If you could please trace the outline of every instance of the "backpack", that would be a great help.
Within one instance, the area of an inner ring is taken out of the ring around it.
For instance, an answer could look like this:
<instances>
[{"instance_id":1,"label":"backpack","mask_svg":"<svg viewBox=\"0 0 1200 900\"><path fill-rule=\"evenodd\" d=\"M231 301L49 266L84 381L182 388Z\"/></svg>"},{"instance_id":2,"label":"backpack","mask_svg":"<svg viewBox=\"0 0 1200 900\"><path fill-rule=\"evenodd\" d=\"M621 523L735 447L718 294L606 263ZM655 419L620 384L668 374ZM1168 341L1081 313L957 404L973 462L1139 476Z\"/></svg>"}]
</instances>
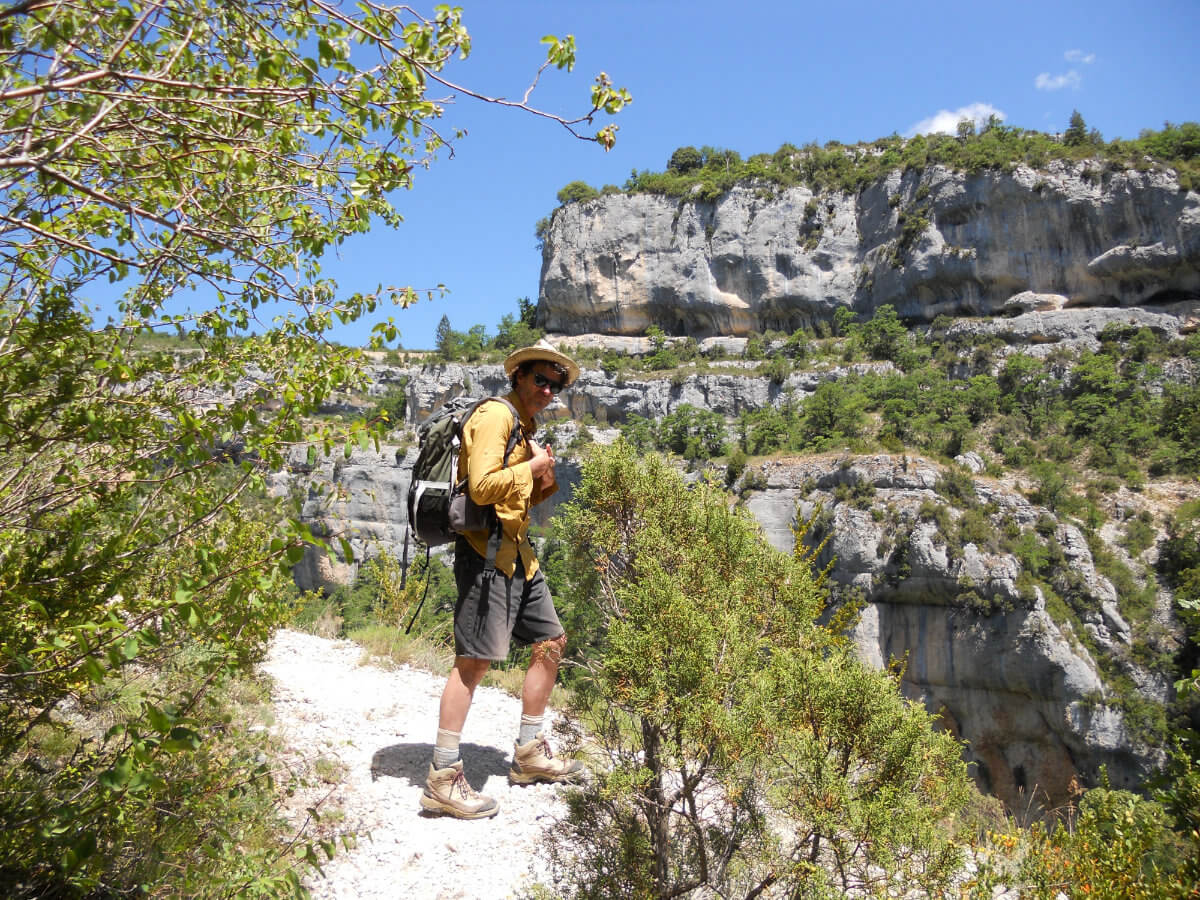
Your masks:
<instances>
[{"instance_id":1,"label":"backpack","mask_svg":"<svg viewBox=\"0 0 1200 900\"><path fill-rule=\"evenodd\" d=\"M451 524L451 506L469 500L466 493L466 481L456 482L463 426L480 405L492 400L504 403L513 414L513 428L505 449L502 465L507 466L509 457L522 435L518 413L511 403L500 397L469 398L459 397L449 401L432 414L418 429L419 452L412 471L407 503L409 526L416 539L430 547L447 543L455 539L457 531ZM477 516L492 507L476 508L472 502L466 510L466 528L460 524L459 530L478 530L484 524Z\"/></svg>"},{"instance_id":2,"label":"backpack","mask_svg":"<svg viewBox=\"0 0 1200 900\"><path fill-rule=\"evenodd\" d=\"M503 461L505 467L514 448L523 435L519 416L514 406L504 398L491 396L482 398L459 397L449 400L418 427L418 456L413 466L407 500L409 527L405 542L405 560L409 535L427 546L427 560L430 548L453 541L460 531L490 529L485 574L494 573L494 561L502 539L502 526L492 506L479 507L471 501L467 492L467 480L457 481L458 462L463 436L463 428L470 416L484 403L494 400L507 406L513 415L513 427L506 445Z\"/></svg>"}]
</instances>

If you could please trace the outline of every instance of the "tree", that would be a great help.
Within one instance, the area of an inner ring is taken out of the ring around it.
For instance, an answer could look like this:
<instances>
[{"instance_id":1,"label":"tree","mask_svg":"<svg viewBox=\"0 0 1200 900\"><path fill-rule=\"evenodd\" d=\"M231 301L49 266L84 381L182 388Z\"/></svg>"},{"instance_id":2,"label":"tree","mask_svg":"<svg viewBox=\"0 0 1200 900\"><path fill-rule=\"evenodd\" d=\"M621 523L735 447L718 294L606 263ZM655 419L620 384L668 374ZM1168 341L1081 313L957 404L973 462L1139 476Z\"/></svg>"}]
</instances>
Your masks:
<instances>
[{"instance_id":1,"label":"tree","mask_svg":"<svg viewBox=\"0 0 1200 900\"><path fill-rule=\"evenodd\" d=\"M490 341L486 333L486 326L477 323L469 328L462 341L462 356L469 361L477 361L490 346Z\"/></svg>"},{"instance_id":2,"label":"tree","mask_svg":"<svg viewBox=\"0 0 1200 900\"><path fill-rule=\"evenodd\" d=\"M703 164L703 157L700 151L691 145L675 149L668 162L667 171L684 174L700 168Z\"/></svg>"},{"instance_id":3,"label":"tree","mask_svg":"<svg viewBox=\"0 0 1200 900\"><path fill-rule=\"evenodd\" d=\"M812 445L858 436L862 426L866 398L848 378L843 380L822 382L803 404L803 436Z\"/></svg>"},{"instance_id":4,"label":"tree","mask_svg":"<svg viewBox=\"0 0 1200 900\"><path fill-rule=\"evenodd\" d=\"M576 180L567 184L558 192L557 197L560 204L566 204L576 202L585 202L600 196L599 191L582 181Z\"/></svg>"},{"instance_id":5,"label":"tree","mask_svg":"<svg viewBox=\"0 0 1200 900\"><path fill-rule=\"evenodd\" d=\"M870 358L878 360L896 360L901 350L908 342L908 333L891 303L878 308L870 320L859 327L856 335ZM840 311L846 308L841 306Z\"/></svg>"},{"instance_id":6,"label":"tree","mask_svg":"<svg viewBox=\"0 0 1200 900\"><path fill-rule=\"evenodd\" d=\"M538 304L531 302L528 296L518 299L518 309L520 322L528 328L533 330L537 325L537 316Z\"/></svg>"},{"instance_id":7,"label":"tree","mask_svg":"<svg viewBox=\"0 0 1200 900\"><path fill-rule=\"evenodd\" d=\"M457 345L456 334L452 328L448 315L444 314L440 319L435 330L435 349L443 360L450 361L456 358Z\"/></svg>"},{"instance_id":8,"label":"tree","mask_svg":"<svg viewBox=\"0 0 1200 900\"><path fill-rule=\"evenodd\" d=\"M568 595L599 623L597 652L583 661L586 676L577 680L578 714L606 763L593 782L568 797L568 818L556 830L551 856L576 897L675 897L696 891L721 897L822 896L836 884L840 892L875 895L887 885L939 893L958 869L959 852L940 827L963 803L970 787L955 739L933 731L928 713L900 697L894 675L864 668L841 635L853 609L834 615L828 629L816 624L829 598L797 533L797 553L782 553L771 548L746 511L729 503L729 496L704 480L688 486L664 461L620 442L587 458L580 486L560 521L569 559Z\"/></svg>"},{"instance_id":9,"label":"tree","mask_svg":"<svg viewBox=\"0 0 1200 900\"><path fill-rule=\"evenodd\" d=\"M362 422L337 431L308 418L333 391L362 385L363 356L323 339L333 321L350 322L390 300L406 306L419 295L407 286L342 297L320 271L321 253L377 222L398 223L392 196L446 145L431 88L544 114L523 102L494 100L447 81L444 67L471 47L458 11L443 6L429 19L368 0L354 8L270 0L252 4L95 0L89 3L21 2L0 11L0 117L0 622L0 893L132 893L147 883L166 893L197 895L211 878L228 894L281 889L292 873L270 868L280 850L245 846L229 821L247 794L270 792L268 768L225 742L238 730L206 701L260 656L270 631L284 616L289 567L315 539L291 511L265 499L264 479L302 444L310 457L374 437ZM576 134L598 114L616 112L630 98L601 75L583 117L549 117ZM124 289L115 323L97 328L83 305L96 286L114 282ZM574 40L549 38L545 67L572 68ZM179 336L174 349L150 351L145 341L163 327ZM390 319L376 327L376 344L396 336ZM616 134L608 125L588 138L609 147Z\"/></svg>"},{"instance_id":10,"label":"tree","mask_svg":"<svg viewBox=\"0 0 1200 900\"><path fill-rule=\"evenodd\" d=\"M852 334L856 326L857 314L849 308L844 306L840 306L834 311L833 322L833 333L837 336L846 336Z\"/></svg>"},{"instance_id":11,"label":"tree","mask_svg":"<svg viewBox=\"0 0 1200 900\"><path fill-rule=\"evenodd\" d=\"M660 421L657 429L659 446L681 455L688 460L717 457L725 454L725 424L722 416L710 410L694 407L684 402Z\"/></svg>"},{"instance_id":12,"label":"tree","mask_svg":"<svg viewBox=\"0 0 1200 900\"><path fill-rule=\"evenodd\" d=\"M1083 117L1078 110L1073 110L1066 130L1063 134L1063 143L1067 146L1075 147L1082 146L1088 141L1088 130Z\"/></svg>"}]
</instances>

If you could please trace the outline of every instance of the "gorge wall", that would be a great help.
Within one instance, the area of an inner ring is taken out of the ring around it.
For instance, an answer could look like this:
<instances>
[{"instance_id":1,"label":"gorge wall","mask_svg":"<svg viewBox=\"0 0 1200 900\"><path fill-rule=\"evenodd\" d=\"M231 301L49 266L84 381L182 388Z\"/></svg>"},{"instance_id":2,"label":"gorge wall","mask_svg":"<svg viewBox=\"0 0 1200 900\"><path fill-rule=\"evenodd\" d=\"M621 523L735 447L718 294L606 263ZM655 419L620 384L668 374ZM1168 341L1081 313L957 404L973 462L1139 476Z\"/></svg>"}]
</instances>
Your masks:
<instances>
[{"instance_id":1,"label":"gorge wall","mask_svg":"<svg viewBox=\"0 0 1200 900\"><path fill-rule=\"evenodd\" d=\"M1070 307L1154 307L1173 312L1177 303L1200 295L1200 194L1182 190L1171 171L1108 170L1102 162L1057 163L1042 171L1019 166L1012 171L966 174L937 167L891 174L854 195L838 192L816 194L802 186L779 191L754 183L739 185L714 202L697 202L650 194L610 195L557 208L544 238L538 322L549 331L565 334L641 335L651 323L671 334L700 338L772 330L789 332L830 318L842 306L866 315L888 303L906 320L930 322L939 315L986 316Z\"/></svg>"}]
</instances>

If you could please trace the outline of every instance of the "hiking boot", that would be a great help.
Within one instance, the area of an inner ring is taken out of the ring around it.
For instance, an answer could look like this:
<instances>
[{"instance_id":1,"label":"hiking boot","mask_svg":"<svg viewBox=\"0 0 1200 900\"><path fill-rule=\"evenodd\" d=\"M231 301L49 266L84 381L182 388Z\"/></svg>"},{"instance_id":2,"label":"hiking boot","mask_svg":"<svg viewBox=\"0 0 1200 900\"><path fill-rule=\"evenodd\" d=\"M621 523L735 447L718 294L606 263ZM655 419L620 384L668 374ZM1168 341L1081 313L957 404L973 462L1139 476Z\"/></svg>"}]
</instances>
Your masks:
<instances>
[{"instance_id":1,"label":"hiking boot","mask_svg":"<svg viewBox=\"0 0 1200 900\"><path fill-rule=\"evenodd\" d=\"M512 783L527 784L538 782L558 783L576 781L583 775L584 769L580 761L556 758L543 732L538 732L533 740L523 745L515 743L513 760L508 777Z\"/></svg>"},{"instance_id":2,"label":"hiking boot","mask_svg":"<svg viewBox=\"0 0 1200 900\"><path fill-rule=\"evenodd\" d=\"M449 768L435 769L431 763L424 791L420 799L421 807L428 811L445 814L464 819L474 819L494 816L498 811L498 804L493 798L480 794L471 787L464 774L462 760L457 760Z\"/></svg>"}]
</instances>

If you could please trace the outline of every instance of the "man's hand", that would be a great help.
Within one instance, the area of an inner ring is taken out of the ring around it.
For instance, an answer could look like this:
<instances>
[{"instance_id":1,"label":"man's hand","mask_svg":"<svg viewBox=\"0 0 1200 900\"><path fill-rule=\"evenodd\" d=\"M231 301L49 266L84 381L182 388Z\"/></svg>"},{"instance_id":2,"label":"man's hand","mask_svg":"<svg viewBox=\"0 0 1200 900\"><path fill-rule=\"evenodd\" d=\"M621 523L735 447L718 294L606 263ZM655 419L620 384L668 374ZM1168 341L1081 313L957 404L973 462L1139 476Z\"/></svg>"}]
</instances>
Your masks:
<instances>
[{"instance_id":1,"label":"man's hand","mask_svg":"<svg viewBox=\"0 0 1200 900\"><path fill-rule=\"evenodd\" d=\"M555 484L555 465L556 461L554 456L552 447L548 444L543 447L549 460L549 464L540 479L540 486L543 491L548 490Z\"/></svg>"},{"instance_id":2,"label":"man's hand","mask_svg":"<svg viewBox=\"0 0 1200 900\"><path fill-rule=\"evenodd\" d=\"M530 438L529 445L533 454L530 463L531 473L544 487L553 482L555 461L552 450L547 446L542 446Z\"/></svg>"}]
</instances>

